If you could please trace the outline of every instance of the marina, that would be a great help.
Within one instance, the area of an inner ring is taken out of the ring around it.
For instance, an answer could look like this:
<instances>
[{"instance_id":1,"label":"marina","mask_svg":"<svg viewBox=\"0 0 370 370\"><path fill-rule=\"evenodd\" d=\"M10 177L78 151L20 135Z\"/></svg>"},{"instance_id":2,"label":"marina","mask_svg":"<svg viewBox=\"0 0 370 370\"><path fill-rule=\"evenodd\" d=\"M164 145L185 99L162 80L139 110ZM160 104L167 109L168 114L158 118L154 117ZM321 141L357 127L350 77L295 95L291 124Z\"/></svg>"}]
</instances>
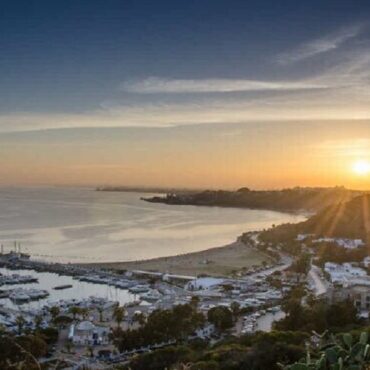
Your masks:
<instances>
[{"instance_id":1,"label":"marina","mask_svg":"<svg viewBox=\"0 0 370 370\"><path fill-rule=\"evenodd\" d=\"M21 276L31 276L38 281L27 284L27 288L47 291L50 294L46 297L41 297L37 300L26 299L26 297L19 292L18 298L24 298L22 299L12 300L10 296L0 300L0 304L7 308L18 309L21 304L21 308L34 309L40 308L44 304L51 304L60 300L79 299L86 299L92 296L109 300L113 300L123 304L134 301L135 295L124 289L121 289L111 285L108 285L102 281L96 282L89 282L75 279L71 276L60 275L56 273L48 272L40 272L26 269L28 270L17 270L17 274ZM13 291L20 285L16 284L8 284L1 287L2 292ZM10 276L14 271L3 267L0 272L4 276ZM67 289L54 289L54 287L63 285L71 287Z\"/></svg>"},{"instance_id":2,"label":"marina","mask_svg":"<svg viewBox=\"0 0 370 370\"><path fill-rule=\"evenodd\" d=\"M126 307L131 317L137 312L147 314L156 309L168 309L179 304L189 303L194 295L199 298L199 310L206 314L212 308L218 306L230 307L236 302L242 308L251 308L253 312L244 318L242 333L251 333L257 330L271 331L272 322L281 318L282 313L279 307L273 304L281 300L282 296L281 292L273 289L265 282L248 277L241 279L213 278L198 278L187 276L162 274L139 271L127 272L123 274L78 266L32 261L27 256L17 257L13 253L2 256L0 272L3 284L1 288L0 299L0 307L7 312L22 312L34 316L55 306L67 309L75 304L82 307L98 301L103 305L110 305L117 304ZM233 290L228 293L223 289L225 285L233 286ZM19 288L19 281L27 281L26 287ZM267 266L266 276L272 267Z\"/></svg>"}]
</instances>

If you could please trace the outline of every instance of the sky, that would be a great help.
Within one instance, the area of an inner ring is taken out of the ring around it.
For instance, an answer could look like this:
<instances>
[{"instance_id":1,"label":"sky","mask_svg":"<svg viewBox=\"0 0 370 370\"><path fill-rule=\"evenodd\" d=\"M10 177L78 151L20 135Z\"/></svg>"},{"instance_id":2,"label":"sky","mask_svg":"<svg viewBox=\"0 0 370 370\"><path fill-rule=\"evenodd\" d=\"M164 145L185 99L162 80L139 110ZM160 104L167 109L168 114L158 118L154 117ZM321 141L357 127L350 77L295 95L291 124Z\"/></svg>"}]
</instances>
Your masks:
<instances>
[{"instance_id":1,"label":"sky","mask_svg":"<svg viewBox=\"0 0 370 370\"><path fill-rule=\"evenodd\" d=\"M370 2L366 1L296 1L180 0L176 1L82 0L39 1L2 0L0 8L0 185L112 185L208 188L237 188L243 186L261 189L297 186L342 186L370 190Z\"/></svg>"}]
</instances>

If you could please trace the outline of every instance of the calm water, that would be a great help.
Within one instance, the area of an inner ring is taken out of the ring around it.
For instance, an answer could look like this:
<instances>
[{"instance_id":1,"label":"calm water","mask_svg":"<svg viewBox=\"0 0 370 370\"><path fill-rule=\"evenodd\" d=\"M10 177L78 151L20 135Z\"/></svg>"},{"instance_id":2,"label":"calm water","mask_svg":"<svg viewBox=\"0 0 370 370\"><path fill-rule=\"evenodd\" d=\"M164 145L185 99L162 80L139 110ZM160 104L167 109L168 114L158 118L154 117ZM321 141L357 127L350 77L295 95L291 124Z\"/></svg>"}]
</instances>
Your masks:
<instances>
[{"instance_id":1,"label":"calm water","mask_svg":"<svg viewBox=\"0 0 370 370\"><path fill-rule=\"evenodd\" d=\"M53 273L43 272L38 272L31 270L11 270L4 268L0 268L0 272L4 275L10 275L15 273L21 275L31 275L39 279L38 283L14 285L5 285L1 287L1 290L22 288L27 289L33 288L46 290L51 294L46 298L19 305L15 304L9 299L0 299L0 304L15 309L20 308L24 309L35 308L40 308L48 302L56 302L60 300L81 299L89 298L91 296L104 298L108 300L120 302L121 305L134 300L138 297L128 292L128 290L117 289L117 288L101 284L93 284L72 279L70 276L61 276ZM72 288L60 290L54 290L53 287L60 285L67 285L65 284L72 285Z\"/></svg>"},{"instance_id":2,"label":"calm water","mask_svg":"<svg viewBox=\"0 0 370 370\"><path fill-rule=\"evenodd\" d=\"M0 241L8 251L15 240L22 242L22 250L32 254L33 258L63 262L125 261L173 255L202 250L212 247L221 246L234 241L242 232L266 228L272 225L287 222L300 222L304 216L293 215L270 211L207 207L185 206L173 206L142 202L139 197L150 195L128 192L97 192L92 189L82 188L0 188Z\"/></svg>"}]
</instances>

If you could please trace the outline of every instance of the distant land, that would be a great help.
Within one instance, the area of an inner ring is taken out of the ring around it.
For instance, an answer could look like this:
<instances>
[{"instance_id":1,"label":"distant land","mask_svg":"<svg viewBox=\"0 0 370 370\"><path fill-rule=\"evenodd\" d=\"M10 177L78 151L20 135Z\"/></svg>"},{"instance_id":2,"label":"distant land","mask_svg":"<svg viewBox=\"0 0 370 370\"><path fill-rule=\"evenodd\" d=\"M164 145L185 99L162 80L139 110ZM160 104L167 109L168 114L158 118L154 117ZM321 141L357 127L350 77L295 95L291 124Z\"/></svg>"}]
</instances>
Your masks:
<instances>
[{"instance_id":1,"label":"distant land","mask_svg":"<svg viewBox=\"0 0 370 370\"><path fill-rule=\"evenodd\" d=\"M322 188L304 188L298 187L289 189L277 190L251 190L245 187L236 191L214 190L209 190L198 192L178 192L168 193L164 196L156 196L149 198L143 198L146 202L163 203L173 205L188 205L207 206L230 207L257 209L263 209L287 212L311 212L315 213L330 205L341 203L365 193L360 191L344 189L344 187Z\"/></svg>"},{"instance_id":2,"label":"distant land","mask_svg":"<svg viewBox=\"0 0 370 370\"><path fill-rule=\"evenodd\" d=\"M351 199L346 202L342 202L330 205L326 207L315 215L303 222L296 224L286 224L280 225L261 233L261 238L265 241L272 241L277 242L286 241L294 238L299 234L315 234L316 236L342 238L361 239L369 245L370 241L370 194L364 194Z\"/></svg>"},{"instance_id":3,"label":"distant land","mask_svg":"<svg viewBox=\"0 0 370 370\"><path fill-rule=\"evenodd\" d=\"M158 187L130 186L100 186L96 188L96 191L115 192L127 192L150 193L155 193L162 194L178 192L185 193L193 192L197 192L201 191L198 189L190 189L168 188Z\"/></svg>"}]
</instances>

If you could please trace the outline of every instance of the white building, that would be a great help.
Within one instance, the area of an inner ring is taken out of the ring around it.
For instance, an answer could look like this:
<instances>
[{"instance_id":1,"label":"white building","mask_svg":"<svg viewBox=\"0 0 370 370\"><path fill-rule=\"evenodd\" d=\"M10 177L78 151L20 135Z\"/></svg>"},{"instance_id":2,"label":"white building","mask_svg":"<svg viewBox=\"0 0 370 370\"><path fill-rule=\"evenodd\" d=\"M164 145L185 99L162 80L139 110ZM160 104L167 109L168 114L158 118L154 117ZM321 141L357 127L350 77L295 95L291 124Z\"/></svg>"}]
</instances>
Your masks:
<instances>
[{"instance_id":1,"label":"white building","mask_svg":"<svg viewBox=\"0 0 370 370\"><path fill-rule=\"evenodd\" d=\"M69 338L74 344L79 345L95 345L108 344L108 331L106 328L100 327L95 326L92 322L88 321L82 321L76 325L74 324L71 325L69 333Z\"/></svg>"},{"instance_id":2,"label":"white building","mask_svg":"<svg viewBox=\"0 0 370 370\"><path fill-rule=\"evenodd\" d=\"M368 256L364 258L363 260L363 264L367 269L370 265L370 256Z\"/></svg>"},{"instance_id":3,"label":"white building","mask_svg":"<svg viewBox=\"0 0 370 370\"><path fill-rule=\"evenodd\" d=\"M361 239L357 239L337 238L333 238L326 237L322 238L316 239L311 242L316 243L323 243L321 242L333 243L337 244L337 245L347 249L355 249L364 246L365 244Z\"/></svg>"},{"instance_id":4,"label":"white building","mask_svg":"<svg viewBox=\"0 0 370 370\"><path fill-rule=\"evenodd\" d=\"M202 278L197 278L187 283L185 287L188 290L194 291L199 290L209 290L225 283L225 279L210 277L204 277Z\"/></svg>"},{"instance_id":5,"label":"white building","mask_svg":"<svg viewBox=\"0 0 370 370\"><path fill-rule=\"evenodd\" d=\"M329 274L331 282L344 285L347 285L356 278L365 278L365 281L368 273L364 269L357 267L352 266L350 263L338 264L330 262L326 262L324 268L325 272Z\"/></svg>"}]
</instances>

